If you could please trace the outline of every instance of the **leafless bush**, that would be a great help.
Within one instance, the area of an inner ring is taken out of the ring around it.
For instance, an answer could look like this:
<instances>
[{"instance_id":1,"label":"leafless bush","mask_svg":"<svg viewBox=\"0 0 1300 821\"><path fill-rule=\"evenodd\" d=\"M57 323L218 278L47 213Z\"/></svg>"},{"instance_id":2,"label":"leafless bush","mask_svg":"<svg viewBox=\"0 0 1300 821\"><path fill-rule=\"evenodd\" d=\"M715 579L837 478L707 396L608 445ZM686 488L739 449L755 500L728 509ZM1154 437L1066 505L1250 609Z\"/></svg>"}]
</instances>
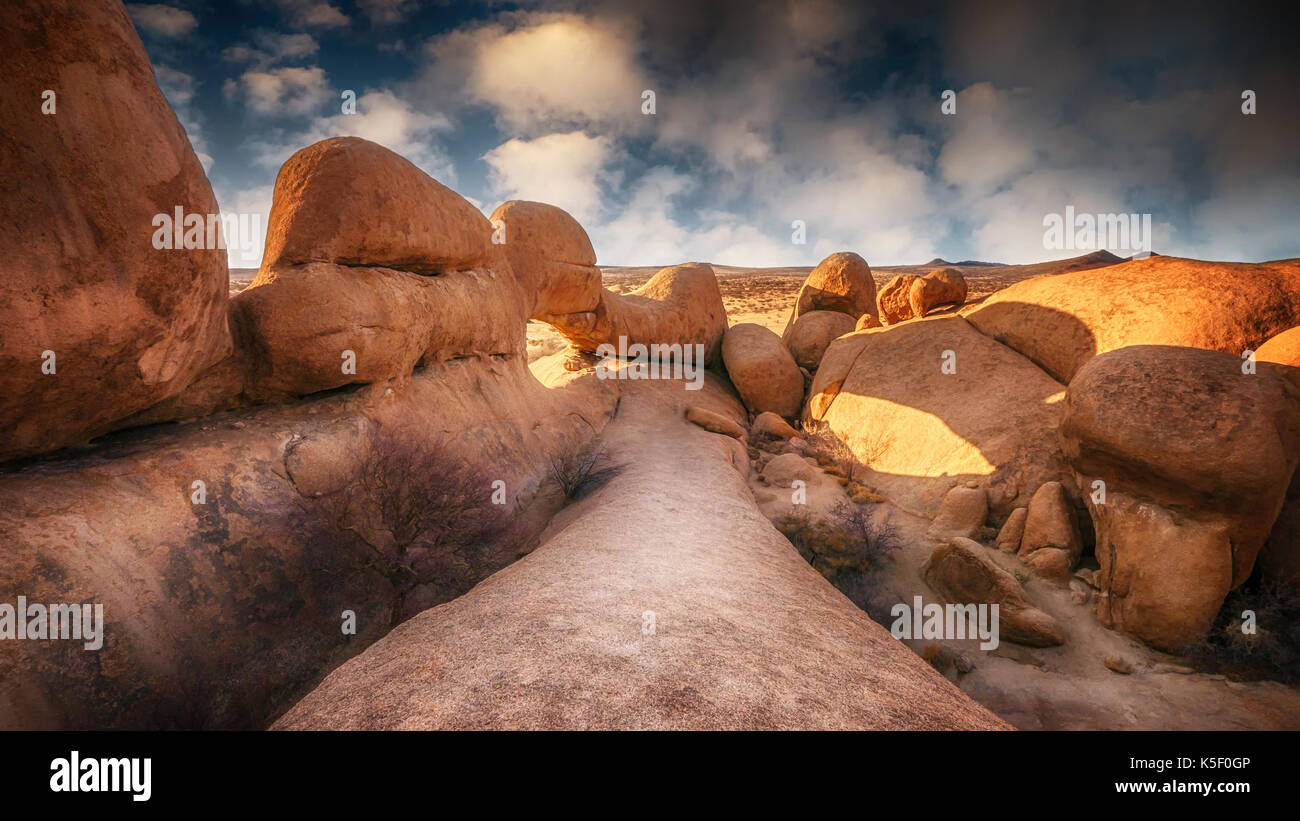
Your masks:
<instances>
[{"instance_id":1,"label":"leafless bush","mask_svg":"<svg viewBox=\"0 0 1300 821\"><path fill-rule=\"evenodd\" d=\"M365 446L347 480L338 490L307 502L307 522L315 537L359 545L361 554L370 556L369 566L390 580L397 592L393 619L396 624L404 597L419 585L443 586L454 596L502 565L505 556L518 548L517 528L509 506L491 504L492 478L453 454L445 443L431 441L415 429L382 429Z\"/></svg>"},{"instance_id":2,"label":"leafless bush","mask_svg":"<svg viewBox=\"0 0 1300 821\"><path fill-rule=\"evenodd\" d=\"M902 546L897 529L890 523L882 519L873 507L852 503L843 503L828 517L816 520L803 512L786 516L777 522L778 529L791 541L802 557L879 623L888 624L890 620L886 599L881 588L880 571L885 567L890 555Z\"/></svg>"},{"instance_id":3,"label":"leafless bush","mask_svg":"<svg viewBox=\"0 0 1300 821\"><path fill-rule=\"evenodd\" d=\"M593 441L579 450L567 451L550 458L550 474L560 488L566 500L573 501L584 497L602 487L622 470L622 466L608 464L608 459L605 453L603 443Z\"/></svg>"},{"instance_id":4,"label":"leafless bush","mask_svg":"<svg viewBox=\"0 0 1300 821\"><path fill-rule=\"evenodd\" d=\"M835 510L834 519L842 531L848 534L856 557L861 565L876 569L881 568L892 553L901 548L901 540L896 527L878 514L876 509L853 503L842 503Z\"/></svg>"},{"instance_id":5,"label":"leafless bush","mask_svg":"<svg viewBox=\"0 0 1300 821\"><path fill-rule=\"evenodd\" d=\"M1300 594L1280 584L1249 582L1247 586L1229 595L1207 637L1188 652L1189 660L1199 669L1223 674L1238 680L1275 680L1290 684L1300 684ZM1243 633L1243 612L1248 610L1254 613L1254 633Z\"/></svg>"}]
</instances>

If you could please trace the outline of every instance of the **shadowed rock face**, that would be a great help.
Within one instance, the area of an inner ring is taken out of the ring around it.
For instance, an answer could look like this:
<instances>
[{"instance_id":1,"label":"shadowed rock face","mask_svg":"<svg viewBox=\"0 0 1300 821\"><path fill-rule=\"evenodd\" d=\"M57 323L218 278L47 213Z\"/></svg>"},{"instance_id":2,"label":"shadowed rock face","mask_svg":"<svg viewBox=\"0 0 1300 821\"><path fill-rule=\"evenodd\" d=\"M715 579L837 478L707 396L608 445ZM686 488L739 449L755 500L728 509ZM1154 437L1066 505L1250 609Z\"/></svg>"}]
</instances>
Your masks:
<instances>
[{"instance_id":1,"label":"shadowed rock face","mask_svg":"<svg viewBox=\"0 0 1300 821\"><path fill-rule=\"evenodd\" d=\"M275 724L278 729L636 728L641 729L997 729L1006 725L964 695L828 584L758 512L743 481L728 462L725 438L682 420L684 393L668 384L628 383L617 420L606 429L606 442L624 472L552 529L556 534L537 550L459 598L413 618L334 673Z\"/></svg>"},{"instance_id":2,"label":"shadowed rock face","mask_svg":"<svg viewBox=\"0 0 1300 821\"><path fill-rule=\"evenodd\" d=\"M1238 356L1282 330L1300 324L1300 261L1290 260L1258 264L1213 262L1158 256L1105 267L1025 280L1002 290L963 313L973 326L1025 355L1067 384L1082 365L1099 353L1136 345L1173 345L1221 351Z\"/></svg>"},{"instance_id":3,"label":"shadowed rock face","mask_svg":"<svg viewBox=\"0 0 1300 821\"><path fill-rule=\"evenodd\" d=\"M6 21L0 33L0 145L0 257L5 260L0 297L0 461L82 443L113 428L116 421L177 394L205 368L228 354L231 343L225 316L226 252L209 243L208 217L219 213L211 188L185 134L156 85L148 58L123 7L117 3L86 3L79 0L26 0L6 6ZM162 232L173 245L176 238L156 216L174 220L176 211L202 222L191 234L205 249L154 248L155 233ZM43 90L55 91L53 113L42 113Z\"/></svg>"},{"instance_id":4,"label":"shadowed rock face","mask_svg":"<svg viewBox=\"0 0 1300 821\"><path fill-rule=\"evenodd\" d=\"M1096 555L1101 565L1098 616L1106 623L1162 649L1177 650L1204 635L1228 592L1246 580L1279 512L1300 458L1300 392L1282 375L1281 366L1260 365L1256 374L1243 373L1242 362L1236 355L1190 348L1138 346L1099 355L1082 368L1069 387L1061 431L1062 445L1086 492L1096 479L1105 482L1104 502L1090 493L1087 497L1097 536Z\"/></svg>"},{"instance_id":5,"label":"shadowed rock face","mask_svg":"<svg viewBox=\"0 0 1300 821\"><path fill-rule=\"evenodd\" d=\"M430 445L449 444L455 455L505 483L509 502L500 515L520 519L517 533L526 543L558 501L538 494L552 454L567 452L590 438L614 410L612 385L590 376L550 390L529 375L520 357L489 364L460 359L422 369L411 378L381 382L356 391L210 416L194 423L122 433L87 455L44 462L0 476L0 538L7 547L0 573L0 601L103 603L106 639L102 650L85 652L78 641L5 641L0 648L0 729L263 727L328 671L389 631L401 599L399 577L385 573L372 555L351 542L316 535L312 499L326 491L376 432L398 426L418 430ZM493 553L514 545L482 544L468 567L451 560L430 589L412 592L439 602L462 591L516 555ZM357 614L357 634L343 635L340 615L347 609ZM204 481L206 501L194 503L194 481ZM484 480L484 505L492 491Z\"/></svg>"}]
</instances>

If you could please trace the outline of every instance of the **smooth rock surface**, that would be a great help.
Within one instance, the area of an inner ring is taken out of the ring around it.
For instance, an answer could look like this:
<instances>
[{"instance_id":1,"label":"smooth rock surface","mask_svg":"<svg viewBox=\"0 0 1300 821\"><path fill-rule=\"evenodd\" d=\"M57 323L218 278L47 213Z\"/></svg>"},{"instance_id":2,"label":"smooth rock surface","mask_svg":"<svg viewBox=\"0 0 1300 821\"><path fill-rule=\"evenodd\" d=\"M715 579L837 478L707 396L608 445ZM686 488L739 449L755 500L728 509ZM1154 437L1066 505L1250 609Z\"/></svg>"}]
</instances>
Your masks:
<instances>
[{"instance_id":1,"label":"smooth rock surface","mask_svg":"<svg viewBox=\"0 0 1300 821\"><path fill-rule=\"evenodd\" d=\"M1006 725L970 700L845 598L808 565L756 508L749 490L727 461L721 439L686 424L677 410L660 408L653 383L630 384L617 420L605 430L610 450L629 468L575 511L575 517L538 550L483 582L466 595L414 617L334 673L274 724L276 729L631 729L1001 728ZM682 443L680 447L662 448L665 439Z\"/></svg>"}]
</instances>

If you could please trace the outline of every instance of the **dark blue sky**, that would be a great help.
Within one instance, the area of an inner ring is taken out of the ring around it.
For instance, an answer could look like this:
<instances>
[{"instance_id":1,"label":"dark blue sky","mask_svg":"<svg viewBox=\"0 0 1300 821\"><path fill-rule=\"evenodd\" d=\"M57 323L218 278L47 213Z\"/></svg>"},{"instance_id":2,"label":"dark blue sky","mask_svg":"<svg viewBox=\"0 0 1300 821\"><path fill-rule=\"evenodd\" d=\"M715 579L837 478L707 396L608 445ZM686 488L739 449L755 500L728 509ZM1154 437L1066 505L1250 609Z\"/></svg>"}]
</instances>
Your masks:
<instances>
[{"instance_id":1,"label":"dark blue sky","mask_svg":"<svg viewBox=\"0 0 1300 821\"><path fill-rule=\"evenodd\" d=\"M400 0L174 0L129 6L164 90L203 160L224 211L266 214L278 165L292 152L318 139L352 133L387 145L488 211L507 198L539 199L559 205L580 218L605 264L668 264L693 258L737 265L813 264L833 250L855 250L877 266L945 258L1026 262L1073 255L1044 245L1044 217L1065 212L1150 214L1155 251L1203 258L1257 260L1300 255L1295 229L1300 212L1300 73L1292 39L1296 21L1267 5L1103 3L840 3L822 0L626 4L617 2L461 3ZM1257 114L1243 115L1241 95L1247 88L1257 95ZM944 89L956 92L956 113L947 116L939 107ZM343 91L356 92L357 114L341 112ZM655 114L642 113L643 91L655 91ZM257 249L233 260L235 266L256 266ZM806 243L794 242L794 222L805 225Z\"/></svg>"}]
</instances>

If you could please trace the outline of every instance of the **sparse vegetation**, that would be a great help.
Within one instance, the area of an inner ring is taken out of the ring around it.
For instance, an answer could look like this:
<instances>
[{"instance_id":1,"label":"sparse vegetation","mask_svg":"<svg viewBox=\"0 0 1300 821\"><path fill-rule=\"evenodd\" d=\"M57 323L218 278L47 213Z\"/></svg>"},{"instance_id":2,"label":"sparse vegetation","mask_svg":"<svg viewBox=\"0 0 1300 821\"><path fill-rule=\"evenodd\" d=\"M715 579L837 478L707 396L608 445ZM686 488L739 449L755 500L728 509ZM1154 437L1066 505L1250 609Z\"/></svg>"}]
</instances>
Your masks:
<instances>
[{"instance_id":1,"label":"sparse vegetation","mask_svg":"<svg viewBox=\"0 0 1300 821\"><path fill-rule=\"evenodd\" d=\"M610 465L602 443L594 441L583 448L551 457L550 462L550 473L552 478L558 485L566 500L573 501L584 497L602 487L622 470L622 465Z\"/></svg>"},{"instance_id":2,"label":"sparse vegetation","mask_svg":"<svg viewBox=\"0 0 1300 821\"><path fill-rule=\"evenodd\" d=\"M313 538L361 547L359 552L372 558L367 565L387 578L397 590L392 623L399 622L404 598L419 586L433 586L439 600L452 598L514 557L521 545L511 507L491 504L492 479L456 456L442 442L430 440L413 429L382 429L367 442L344 483L336 490L307 502L305 524Z\"/></svg>"},{"instance_id":3,"label":"sparse vegetation","mask_svg":"<svg viewBox=\"0 0 1300 821\"><path fill-rule=\"evenodd\" d=\"M791 541L802 557L879 623L889 625L888 607L879 590L878 574L889 560L892 553L902 546L897 529L871 508L855 503L842 503L828 518L814 519L804 512L785 516L776 523L778 529Z\"/></svg>"},{"instance_id":4,"label":"sparse vegetation","mask_svg":"<svg viewBox=\"0 0 1300 821\"><path fill-rule=\"evenodd\" d=\"M1237 680L1274 680L1290 684L1300 683L1300 618L1300 594L1281 585L1251 582L1229 595L1207 637L1188 652L1189 661L1200 670L1222 674ZM1254 613L1254 633L1243 632L1246 610Z\"/></svg>"},{"instance_id":5,"label":"sparse vegetation","mask_svg":"<svg viewBox=\"0 0 1300 821\"><path fill-rule=\"evenodd\" d=\"M859 445L856 451L834 433L826 423L821 423L809 426L805 434L813 446L817 462L828 473L847 480L860 482L868 470L892 448L893 441L891 433L885 430L869 432L857 440Z\"/></svg>"},{"instance_id":6,"label":"sparse vegetation","mask_svg":"<svg viewBox=\"0 0 1300 821\"><path fill-rule=\"evenodd\" d=\"M1012 572L1018 583L1022 586L1026 585L1030 580L1031 577L1023 571L1017 569Z\"/></svg>"}]
</instances>

